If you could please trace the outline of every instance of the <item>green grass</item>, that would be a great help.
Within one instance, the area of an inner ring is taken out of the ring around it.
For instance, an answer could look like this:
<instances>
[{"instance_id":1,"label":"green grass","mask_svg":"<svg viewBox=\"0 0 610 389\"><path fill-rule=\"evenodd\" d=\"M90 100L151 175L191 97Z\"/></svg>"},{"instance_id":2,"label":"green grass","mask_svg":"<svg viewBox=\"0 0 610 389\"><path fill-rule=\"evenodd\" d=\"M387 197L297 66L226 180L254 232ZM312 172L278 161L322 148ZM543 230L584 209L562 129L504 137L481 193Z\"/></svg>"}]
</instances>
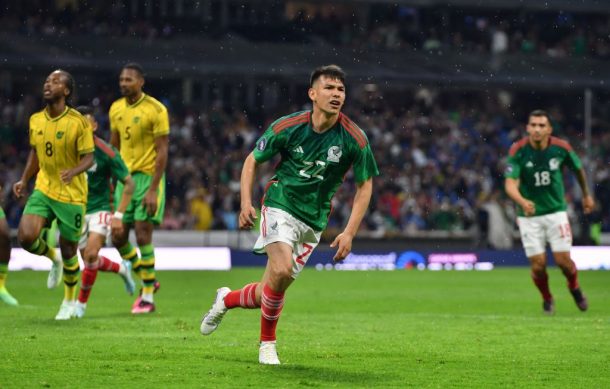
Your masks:
<instances>
[{"instance_id":1,"label":"green grass","mask_svg":"<svg viewBox=\"0 0 610 389\"><path fill-rule=\"evenodd\" d=\"M578 311L566 289L564 278L556 268L550 270L551 286L556 302L556 315L550 318L541 314L541 302L526 268L498 269L491 272L435 272L423 271L367 272L305 271L288 291L286 304L278 328L278 349L282 366L260 366L258 362L259 310L230 310L218 331L206 338L199 334L200 315L209 308L218 285L237 288L261 276L263 268L239 269L228 272L160 272L162 287L156 297L158 310L154 315L134 317L129 312L132 299L124 293L120 279L107 274L100 274L85 318L61 323L53 320L62 298L61 290L46 290L46 273L29 271L9 273L8 288L22 305L17 309L0 304L1 361L0 366L0 388L25 387L138 387L142 388L189 387L274 387L403 387L408 388L491 387L610 388L610 272L581 272L580 280L592 306L586 314Z\"/></svg>"}]
</instances>

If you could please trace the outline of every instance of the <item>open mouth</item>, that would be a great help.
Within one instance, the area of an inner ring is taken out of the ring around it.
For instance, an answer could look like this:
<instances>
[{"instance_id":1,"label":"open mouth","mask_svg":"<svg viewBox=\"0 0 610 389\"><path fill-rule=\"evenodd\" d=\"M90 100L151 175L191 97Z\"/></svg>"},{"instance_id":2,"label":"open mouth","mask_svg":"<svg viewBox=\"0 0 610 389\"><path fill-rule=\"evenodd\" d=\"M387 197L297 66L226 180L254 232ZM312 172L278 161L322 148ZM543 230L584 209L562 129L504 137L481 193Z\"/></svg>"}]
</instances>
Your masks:
<instances>
[{"instance_id":1,"label":"open mouth","mask_svg":"<svg viewBox=\"0 0 610 389\"><path fill-rule=\"evenodd\" d=\"M330 105L334 107L339 108L341 105L340 101L336 100L331 100L330 103Z\"/></svg>"}]
</instances>

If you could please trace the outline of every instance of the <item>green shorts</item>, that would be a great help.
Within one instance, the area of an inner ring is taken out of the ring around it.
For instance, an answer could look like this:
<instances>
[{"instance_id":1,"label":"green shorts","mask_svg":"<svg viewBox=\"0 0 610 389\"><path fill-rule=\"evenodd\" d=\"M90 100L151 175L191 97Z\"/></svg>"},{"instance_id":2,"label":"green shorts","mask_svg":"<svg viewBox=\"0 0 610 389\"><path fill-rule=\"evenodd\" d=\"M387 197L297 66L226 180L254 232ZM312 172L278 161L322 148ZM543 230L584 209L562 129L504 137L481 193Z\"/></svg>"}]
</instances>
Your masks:
<instances>
[{"instance_id":1,"label":"green shorts","mask_svg":"<svg viewBox=\"0 0 610 389\"><path fill-rule=\"evenodd\" d=\"M78 242L80 237L84 221L85 209L85 205L71 204L58 201L50 198L38 190L34 190L27 202L23 213L36 215L44 217L49 223L56 219L58 220L58 227L60 232L60 236L67 240L74 242Z\"/></svg>"},{"instance_id":2,"label":"green shorts","mask_svg":"<svg viewBox=\"0 0 610 389\"><path fill-rule=\"evenodd\" d=\"M0 219L2 219L6 218L5 213L2 208L1 206L0 209Z\"/></svg>"},{"instance_id":3,"label":"green shorts","mask_svg":"<svg viewBox=\"0 0 610 389\"><path fill-rule=\"evenodd\" d=\"M139 172L131 174L135 184L135 191L131 201L128 206L124 214L123 222L131 225L135 221L147 221L159 226L163 220L166 197L165 188L166 181L164 175L162 176L157 193L157 212L153 215L148 215L142 203L146 193L150 187L153 177L150 175ZM119 181L117 184L114 196L115 206L115 210L119 203L125 186Z\"/></svg>"}]
</instances>

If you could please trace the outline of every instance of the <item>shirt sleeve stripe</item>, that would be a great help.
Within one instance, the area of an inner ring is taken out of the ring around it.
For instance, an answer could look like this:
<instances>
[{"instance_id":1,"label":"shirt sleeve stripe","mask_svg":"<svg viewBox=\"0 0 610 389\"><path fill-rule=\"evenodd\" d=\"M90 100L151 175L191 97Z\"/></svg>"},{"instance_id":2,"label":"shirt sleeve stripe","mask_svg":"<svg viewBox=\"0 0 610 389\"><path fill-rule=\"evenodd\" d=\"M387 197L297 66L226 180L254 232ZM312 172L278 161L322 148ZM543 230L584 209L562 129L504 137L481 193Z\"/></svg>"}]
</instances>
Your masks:
<instances>
[{"instance_id":1,"label":"shirt sleeve stripe","mask_svg":"<svg viewBox=\"0 0 610 389\"><path fill-rule=\"evenodd\" d=\"M94 137L94 139L95 147L99 148L99 149L111 158L114 158L116 154L115 153L104 141L97 137Z\"/></svg>"},{"instance_id":2,"label":"shirt sleeve stripe","mask_svg":"<svg viewBox=\"0 0 610 389\"><path fill-rule=\"evenodd\" d=\"M514 143L513 144L509 150L509 154L511 157L515 155L519 149L520 149L527 144L528 140L528 138L526 137Z\"/></svg>"},{"instance_id":3,"label":"shirt sleeve stripe","mask_svg":"<svg viewBox=\"0 0 610 389\"><path fill-rule=\"evenodd\" d=\"M354 122L350 120L347 116L341 114L340 122L343 126L357 142L360 148L364 148L367 143L366 139L359 128L358 128Z\"/></svg>"},{"instance_id":4,"label":"shirt sleeve stripe","mask_svg":"<svg viewBox=\"0 0 610 389\"><path fill-rule=\"evenodd\" d=\"M556 137L551 137L550 140L551 145L554 145L563 148L569 152L573 151L573 149L571 145L566 141Z\"/></svg>"},{"instance_id":5,"label":"shirt sleeve stripe","mask_svg":"<svg viewBox=\"0 0 610 389\"><path fill-rule=\"evenodd\" d=\"M280 121L273 126L273 130L275 134L277 134L286 128L294 126L309 121L309 112L305 112L301 114L293 117L286 118Z\"/></svg>"}]
</instances>

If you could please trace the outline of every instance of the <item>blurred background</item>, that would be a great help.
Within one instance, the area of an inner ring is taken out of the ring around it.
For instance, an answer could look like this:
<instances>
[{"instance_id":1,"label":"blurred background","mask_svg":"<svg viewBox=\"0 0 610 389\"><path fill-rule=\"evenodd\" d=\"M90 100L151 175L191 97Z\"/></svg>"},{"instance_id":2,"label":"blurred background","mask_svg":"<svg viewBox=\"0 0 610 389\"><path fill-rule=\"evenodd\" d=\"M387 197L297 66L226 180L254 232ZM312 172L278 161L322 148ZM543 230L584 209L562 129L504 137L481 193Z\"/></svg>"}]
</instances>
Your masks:
<instances>
[{"instance_id":1,"label":"blurred background","mask_svg":"<svg viewBox=\"0 0 610 389\"><path fill-rule=\"evenodd\" d=\"M369 248L380 246L408 248L520 249L515 223L515 209L503 191L503 169L510 144L524 135L528 111L544 109L551 113L555 135L568 140L582 158L599 206L592 216L584 217L580 205L581 194L573 174L565 175L569 209L576 245L597 245L610 242L610 3L603 1L427 0L393 1L124 0L115 1L43 0L2 0L0 11L0 198L11 228L17 227L25 202L14 199L10 188L22 173L28 153L28 117L42 108L42 82L51 71L60 67L75 75L77 104L91 104L101 125L98 136L109 139L107 109L119 95L118 74L123 63L138 61L147 73L145 91L169 107L171 125L166 214L161 230L181 230L196 244L248 247L256 233L236 232L239 209L239 178L243 161L264 129L277 117L309 107L307 93L310 71L317 66L334 63L346 69L348 97L344 111L367 133L381 171L356 247ZM341 230L350 214L354 185L350 176L334 199L327 239ZM256 199L273 171L270 163L259 171ZM155 238L167 237L167 245L181 238L169 232Z\"/></svg>"}]
</instances>

